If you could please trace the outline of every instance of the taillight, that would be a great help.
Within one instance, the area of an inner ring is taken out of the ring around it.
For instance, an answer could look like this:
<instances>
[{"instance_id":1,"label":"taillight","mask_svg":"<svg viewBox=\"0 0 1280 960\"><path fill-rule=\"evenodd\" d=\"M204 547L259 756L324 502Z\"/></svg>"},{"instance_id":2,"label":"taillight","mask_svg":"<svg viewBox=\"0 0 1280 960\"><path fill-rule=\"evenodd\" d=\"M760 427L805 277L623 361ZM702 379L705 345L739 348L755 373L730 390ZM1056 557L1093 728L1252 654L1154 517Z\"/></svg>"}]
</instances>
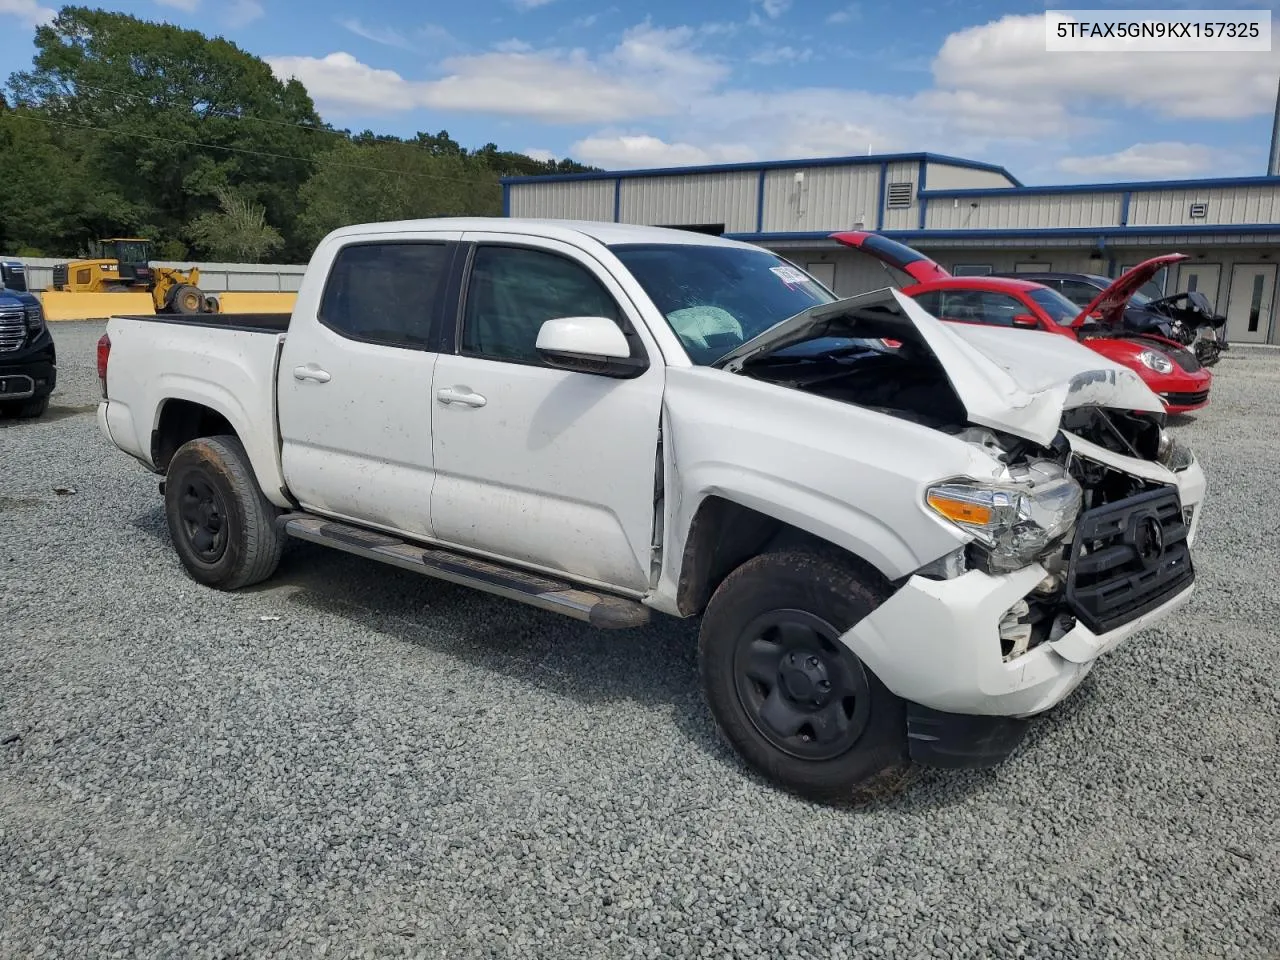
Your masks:
<instances>
[{"instance_id":1,"label":"taillight","mask_svg":"<svg viewBox=\"0 0 1280 960\"><path fill-rule=\"evenodd\" d=\"M107 371L111 346L111 342L107 334L103 334L97 342L97 370L101 385L102 397L107 399Z\"/></svg>"}]
</instances>

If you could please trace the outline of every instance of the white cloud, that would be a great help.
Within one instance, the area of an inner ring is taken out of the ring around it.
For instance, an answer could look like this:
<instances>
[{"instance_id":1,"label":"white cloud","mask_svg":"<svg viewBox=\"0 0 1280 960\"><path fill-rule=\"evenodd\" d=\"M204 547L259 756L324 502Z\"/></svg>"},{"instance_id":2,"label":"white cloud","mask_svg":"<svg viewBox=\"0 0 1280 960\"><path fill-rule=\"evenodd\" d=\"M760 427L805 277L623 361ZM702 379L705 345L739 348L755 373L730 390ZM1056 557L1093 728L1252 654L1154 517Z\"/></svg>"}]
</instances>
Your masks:
<instances>
[{"instance_id":1,"label":"white cloud","mask_svg":"<svg viewBox=\"0 0 1280 960\"><path fill-rule=\"evenodd\" d=\"M1275 78L1280 68L1280 46L1272 53L1135 53L1045 52L1045 15L1008 15L996 21L959 31L947 37L933 64L934 77L941 88L977 92L1031 109L1045 103L1086 108L1091 105L1116 102L1132 108L1149 109L1166 116L1187 118L1236 119L1267 112L1275 101Z\"/></svg>"},{"instance_id":2,"label":"white cloud","mask_svg":"<svg viewBox=\"0 0 1280 960\"><path fill-rule=\"evenodd\" d=\"M512 0L513 4L519 9L524 10L529 10L544 6L555 0Z\"/></svg>"},{"instance_id":3,"label":"white cloud","mask_svg":"<svg viewBox=\"0 0 1280 960\"><path fill-rule=\"evenodd\" d=\"M376 43L403 49L412 49L412 45L403 33L389 28L367 26L356 18L339 20L340 25L345 29L358 36Z\"/></svg>"},{"instance_id":4,"label":"white cloud","mask_svg":"<svg viewBox=\"0 0 1280 960\"><path fill-rule=\"evenodd\" d=\"M559 160L559 157L551 151L539 148L526 148L522 153L532 159L543 162L553 162Z\"/></svg>"},{"instance_id":5,"label":"white cloud","mask_svg":"<svg viewBox=\"0 0 1280 960\"><path fill-rule=\"evenodd\" d=\"M194 12L199 5L200 0L155 0L159 5L171 7L188 12ZM0 4L4 1L0 0Z\"/></svg>"},{"instance_id":6,"label":"white cloud","mask_svg":"<svg viewBox=\"0 0 1280 960\"><path fill-rule=\"evenodd\" d=\"M317 102L364 108L377 113L410 109L415 105L410 84L394 71L377 69L364 64L348 53L336 52L321 58L301 56L272 57L266 59L276 76L282 79L296 78L304 84L312 98Z\"/></svg>"},{"instance_id":7,"label":"white cloud","mask_svg":"<svg viewBox=\"0 0 1280 960\"><path fill-rule=\"evenodd\" d=\"M694 49L695 31L689 28L663 29L643 23L627 31L616 48L595 60L582 51L525 51L508 44L502 50L448 58L439 65L444 75L432 80L407 80L395 71L377 69L342 51L323 57L286 56L266 58L278 76L300 78L318 104L341 111L356 107L385 113L420 108L467 111L516 116L552 123L607 123L678 113L687 99L710 90L726 76L729 69L718 60L701 56Z\"/></svg>"},{"instance_id":8,"label":"white cloud","mask_svg":"<svg viewBox=\"0 0 1280 960\"><path fill-rule=\"evenodd\" d=\"M861 11L859 5L855 3L842 8L830 14L826 19L826 23L833 25L847 23L861 17Z\"/></svg>"},{"instance_id":9,"label":"white cloud","mask_svg":"<svg viewBox=\"0 0 1280 960\"><path fill-rule=\"evenodd\" d=\"M1117 152L1103 155L1065 157L1058 162L1059 169L1067 173L1083 175L1091 179L1100 179L1108 177L1147 178L1158 179L1196 176L1214 168L1220 151L1203 144L1173 141L1167 142L1139 143Z\"/></svg>"},{"instance_id":10,"label":"white cloud","mask_svg":"<svg viewBox=\"0 0 1280 960\"><path fill-rule=\"evenodd\" d=\"M338 52L322 57L280 57L266 58L277 76L299 78L317 103L338 109L360 108L379 113L397 112L422 107L520 116L546 122L608 122L622 118L650 116L665 112L670 108L658 94L613 78L579 55L562 60L539 54L494 52L445 60L445 77L429 81L409 81L394 71L373 68L348 53Z\"/></svg>"},{"instance_id":11,"label":"white cloud","mask_svg":"<svg viewBox=\"0 0 1280 960\"><path fill-rule=\"evenodd\" d=\"M243 27L265 16L265 11L261 3L256 0L235 0L223 9L223 19L231 28L238 28Z\"/></svg>"},{"instance_id":12,"label":"white cloud","mask_svg":"<svg viewBox=\"0 0 1280 960\"><path fill-rule=\"evenodd\" d=\"M493 44L493 49L500 52L509 53L522 53L531 51L533 49L532 45L525 41L515 38L507 39Z\"/></svg>"},{"instance_id":13,"label":"white cloud","mask_svg":"<svg viewBox=\"0 0 1280 960\"><path fill-rule=\"evenodd\" d=\"M669 143L651 135L618 135L614 136L593 136L574 143L570 150L571 155L582 162L612 169L692 165L728 162L745 162L757 159L758 155L746 145L714 145L702 147L686 143Z\"/></svg>"},{"instance_id":14,"label":"white cloud","mask_svg":"<svg viewBox=\"0 0 1280 960\"><path fill-rule=\"evenodd\" d=\"M750 62L762 65L771 65L801 63L809 61L813 57L813 52L810 48L799 49L789 46L782 46L773 45L762 48L750 57Z\"/></svg>"},{"instance_id":15,"label":"white cloud","mask_svg":"<svg viewBox=\"0 0 1280 960\"><path fill-rule=\"evenodd\" d=\"M792 0L758 0L761 9L766 16L770 19L776 19L782 16L791 6Z\"/></svg>"},{"instance_id":16,"label":"white cloud","mask_svg":"<svg viewBox=\"0 0 1280 960\"><path fill-rule=\"evenodd\" d=\"M16 16L32 26L38 26L52 21L56 15L54 10L40 5L34 0L0 0L0 14L8 14Z\"/></svg>"}]
</instances>

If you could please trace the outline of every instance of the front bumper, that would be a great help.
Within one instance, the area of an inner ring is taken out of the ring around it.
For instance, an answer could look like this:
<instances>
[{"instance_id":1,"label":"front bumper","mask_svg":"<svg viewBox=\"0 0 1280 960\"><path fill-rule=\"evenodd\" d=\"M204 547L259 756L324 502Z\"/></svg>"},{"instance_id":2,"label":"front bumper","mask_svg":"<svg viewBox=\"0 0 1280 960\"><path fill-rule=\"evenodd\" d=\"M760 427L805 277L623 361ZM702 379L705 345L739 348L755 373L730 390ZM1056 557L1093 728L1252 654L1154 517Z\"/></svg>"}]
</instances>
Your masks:
<instances>
[{"instance_id":1,"label":"front bumper","mask_svg":"<svg viewBox=\"0 0 1280 960\"><path fill-rule=\"evenodd\" d=\"M56 351L51 336L44 330L33 342L16 351L0 353L0 401L39 399L51 394L57 385Z\"/></svg>"},{"instance_id":2,"label":"front bumper","mask_svg":"<svg viewBox=\"0 0 1280 960\"><path fill-rule=\"evenodd\" d=\"M1045 711L1062 701L1083 681L1099 658L1141 631L1173 614L1192 597L1194 583L1179 589L1155 607L1106 632L1096 633L1079 621L1056 640L1047 640L1008 662L1003 658L999 630L1000 619L1014 604L1028 596L1047 574L1044 568L1036 563L1012 574L992 575L974 569L947 581L913 576L887 601L840 638L890 690L913 705L947 714L992 717L1026 717ZM1187 542L1195 543L1205 486L1203 472L1196 464L1176 477L1183 510L1191 510Z\"/></svg>"}]
</instances>

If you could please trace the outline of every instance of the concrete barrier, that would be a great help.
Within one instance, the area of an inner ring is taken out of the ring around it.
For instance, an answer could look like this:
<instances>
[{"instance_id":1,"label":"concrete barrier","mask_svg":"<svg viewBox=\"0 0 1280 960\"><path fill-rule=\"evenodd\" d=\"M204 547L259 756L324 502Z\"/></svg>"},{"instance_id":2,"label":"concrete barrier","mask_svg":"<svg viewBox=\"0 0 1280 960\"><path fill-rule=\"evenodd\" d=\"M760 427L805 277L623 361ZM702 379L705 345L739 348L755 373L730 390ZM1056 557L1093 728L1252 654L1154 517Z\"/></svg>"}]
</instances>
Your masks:
<instances>
[{"instance_id":1,"label":"concrete barrier","mask_svg":"<svg viewBox=\"0 0 1280 960\"><path fill-rule=\"evenodd\" d=\"M151 295L146 292L82 293L56 291L45 291L38 294L47 320L56 321L104 319L113 315L130 314L142 314L153 315L155 311Z\"/></svg>"},{"instance_id":2,"label":"concrete barrier","mask_svg":"<svg viewBox=\"0 0 1280 960\"><path fill-rule=\"evenodd\" d=\"M292 313L297 295L293 292L246 292L228 291L217 294L220 305L220 312L229 314L238 313Z\"/></svg>"},{"instance_id":3,"label":"concrete barrier","mask_svg":"<svg viewBox=\"0 0 1280 960\"><path fill-rule=\"evenodd\" d=\"M57 291L44 291L36 294L42 303L46 319L52 322L104 319L114 315L155 315L151 294L143 292L77 293ZM298 294L291 292L237 292L229 291L217 294L221 313L291 313Z\"/></svg>"}]
</instances>

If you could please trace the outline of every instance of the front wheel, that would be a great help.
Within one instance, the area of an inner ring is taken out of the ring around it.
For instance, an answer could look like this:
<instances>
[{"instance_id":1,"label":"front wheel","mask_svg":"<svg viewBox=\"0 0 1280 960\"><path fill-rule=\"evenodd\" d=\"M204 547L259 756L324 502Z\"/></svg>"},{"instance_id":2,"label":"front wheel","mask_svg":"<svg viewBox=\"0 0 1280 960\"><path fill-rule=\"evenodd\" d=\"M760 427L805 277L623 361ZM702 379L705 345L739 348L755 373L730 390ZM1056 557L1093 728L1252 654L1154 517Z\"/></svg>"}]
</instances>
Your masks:
<instances>
[{"instance_id":1,"label":"front wheel","mask_svg":"<svg viewBox=\"0 0 1280 960\"><path fill-rule=\"evenodd\" d=\"M872 611L885 598L882 585L852 562L801 549L764 554L746 562L723 581L707 606L700 633L700 663L704 690L720 731L751 768L790 791L817 801L865 801L894 794L908 783L912 769L907 750L905 703L880 682L838 637Z\"/></svg>"},{"instance_id":2,"label":"front wheel","mask_svg":"<svg viewBox=\"0 0 1280 960\"><path fill-rule=\"evenodd\" d=\"M43 416L47 410L49 403L49 395L36 399L29 399L21 401L16 401L0 404L0 412L5 416L21 419L34 419Z\"/></svg>"},{"instance_id":3,"label":"front wheel","mask_svg":"<svg viewBox=\"0 0 1280 960\"><path fill-rule=\"evenodd\" d=\"M280 511L261 493L241 442L234 435L193 439L179 448L168 467L165 485L165 505L168 528L178 556L191 577L202 584L226 590L234 590L268 579L278 566L284 540L274 523Z\"/></svg>"},{"instance_id":4,"label":"front wheel","mask_svg":"<svg viewBox=\"0 0 1280 960\"><path fill-rule=\"evenodd\" d=\"M193 315L201 312L204 302L203 293L196 287L189 284L181 284L174 290L169 301L172 311L184 315Z\"/></svg>"}]
</instances>

